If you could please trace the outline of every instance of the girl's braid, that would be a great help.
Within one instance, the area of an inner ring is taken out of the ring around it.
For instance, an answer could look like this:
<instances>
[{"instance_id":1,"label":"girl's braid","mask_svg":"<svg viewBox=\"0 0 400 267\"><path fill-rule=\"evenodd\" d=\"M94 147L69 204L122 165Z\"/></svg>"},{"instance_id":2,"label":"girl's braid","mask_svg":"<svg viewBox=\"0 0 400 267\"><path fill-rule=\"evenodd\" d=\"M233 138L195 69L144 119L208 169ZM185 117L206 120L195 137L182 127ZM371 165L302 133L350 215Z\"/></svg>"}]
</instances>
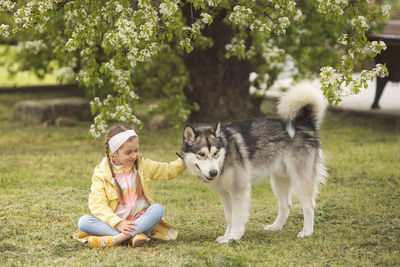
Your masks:
<instances>
[{"instance_id":1,"label":"girl's braid","mask_svg":"<svg viewBox=\"0 0 400 267\"><path fill-rule=\"evenodd\" d=\"M113 179L117 187L118 191L118 195L119 203L120 201L123 205L125 204L122 195L123 197L123 193L121 188L119 184L115 178L115 174L113 169L109 153L109 146L108 142L110 138L107 138L106 143L105 141L106 155L108 160L109 166L112 176Z\"/></svg>"}]
</instances>

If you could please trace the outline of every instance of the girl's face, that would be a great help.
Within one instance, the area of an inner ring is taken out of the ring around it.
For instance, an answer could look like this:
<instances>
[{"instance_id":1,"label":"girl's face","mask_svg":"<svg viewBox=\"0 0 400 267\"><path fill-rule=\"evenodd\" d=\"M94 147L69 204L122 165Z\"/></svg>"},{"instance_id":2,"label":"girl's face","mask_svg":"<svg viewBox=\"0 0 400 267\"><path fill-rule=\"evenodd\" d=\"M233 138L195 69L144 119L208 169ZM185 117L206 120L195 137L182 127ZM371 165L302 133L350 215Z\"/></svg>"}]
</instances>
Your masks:
<instances>
[{"instance_id":1,"label":"girl's face","mask_svg":"<svg viewBox=\"0 0 400 267\"><path fill-rule=\"evenodd\" d=\"M126 141L114 154L114 163L117 165L126 165L130 166L134 164L136 161L139 154L139 139L136 137L129 141Z\"/></svg>"}]
</instances>

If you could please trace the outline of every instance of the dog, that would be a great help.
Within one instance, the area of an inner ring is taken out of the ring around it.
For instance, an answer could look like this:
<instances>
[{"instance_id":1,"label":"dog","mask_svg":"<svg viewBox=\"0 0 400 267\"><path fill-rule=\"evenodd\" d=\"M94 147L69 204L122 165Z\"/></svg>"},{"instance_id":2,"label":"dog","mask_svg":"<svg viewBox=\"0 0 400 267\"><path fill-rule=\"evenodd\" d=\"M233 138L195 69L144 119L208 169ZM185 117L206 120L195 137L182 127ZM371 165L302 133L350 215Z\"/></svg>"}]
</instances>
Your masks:
<instances>
[{"instance_id":1,"label":"dog","mask_svg":"<svg viewBox=\"0 0 400 267\"><path fill-rule=\"evenodd\" d=\"M244 233L249 216L251 197L251 184L268 177L271 177L271 187L278 200L278 215L273 223L264 227L265 230L274 231L282 229L288 217L291 204L291 193L295 194L301 203L304 216L304 225L297 237L302 238L312 235L313 231L315 200L318 193L318 185L324 183L327 175L320 141L318 134L327 104L324 97L319 89L310 89L294 88L285 93L281 98L277 108L279 119L273 119L259 118L238 122L210 124L200 124L184 127L182 157L188 170L209 188L217 192L224 208L226 223L226 230L224 235L217 238L216 242L223 243L240 239Z\"/></svg>"}]
</instances>

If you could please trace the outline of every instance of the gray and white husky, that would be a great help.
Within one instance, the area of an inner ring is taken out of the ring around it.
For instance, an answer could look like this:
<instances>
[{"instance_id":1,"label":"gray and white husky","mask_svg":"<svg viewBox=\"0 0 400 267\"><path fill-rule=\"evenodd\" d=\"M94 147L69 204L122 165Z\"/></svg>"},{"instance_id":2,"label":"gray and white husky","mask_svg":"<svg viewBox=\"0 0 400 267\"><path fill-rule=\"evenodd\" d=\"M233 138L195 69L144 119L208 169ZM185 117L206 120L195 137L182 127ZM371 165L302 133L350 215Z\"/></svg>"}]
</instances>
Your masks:
<instances>
[{"instance_id":1,"label":"gray and white husky","mask_svg":"<svg viewBox=\"0 0 400 267\"><path fill-rule=\"evenodd\" d=\"M224 235L216 238L219 243L240 239L244 233L249 214L251 199L251 184L264 178L271 177L271 183L272 189L278 200L278 215L273 223L264 227L265 230L275 231L282 229L288 217L291 204L291 192L297 196L302 206L304 217L304 223L302 231L297 236L301 238L310 236L313 232L315 200L318 193L318 185L325 182L326 171L318 133L326 107L326 102L320 90L295 88L287 92L282 96L278 105L278 114L281 119L266 119L262 118L224 124L201 124L185 127L183 139L182 157L189 171L208 187L217 192L223 205L226 222L226 230Z\"/></svg>"}]
</instances>

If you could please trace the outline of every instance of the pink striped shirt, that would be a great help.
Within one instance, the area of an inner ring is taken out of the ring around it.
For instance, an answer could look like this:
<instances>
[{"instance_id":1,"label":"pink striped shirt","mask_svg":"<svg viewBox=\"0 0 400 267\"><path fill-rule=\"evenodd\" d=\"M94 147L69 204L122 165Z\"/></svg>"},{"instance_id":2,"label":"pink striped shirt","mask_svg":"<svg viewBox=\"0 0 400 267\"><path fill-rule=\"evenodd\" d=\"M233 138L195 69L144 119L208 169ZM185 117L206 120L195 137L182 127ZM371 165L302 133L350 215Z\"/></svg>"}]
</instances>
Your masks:
<instances>
[{"instance_id":1,"label":"pink striped shirt","mask_svg":"<svg viewBox=\"0 0 400 267\"><path fill-rule=\"evenodd\" d=\"M125 204L124 206L121 202L119 202L115 211L118 216L125 219L133 221L143 214L145 210L149 205L149 203L144 196L138 199L136 192L136 182L137 172L134 167L116 166L113 163L115 178L122 190L123 195L122 198Z\"/></svg>"}]
</instances>

